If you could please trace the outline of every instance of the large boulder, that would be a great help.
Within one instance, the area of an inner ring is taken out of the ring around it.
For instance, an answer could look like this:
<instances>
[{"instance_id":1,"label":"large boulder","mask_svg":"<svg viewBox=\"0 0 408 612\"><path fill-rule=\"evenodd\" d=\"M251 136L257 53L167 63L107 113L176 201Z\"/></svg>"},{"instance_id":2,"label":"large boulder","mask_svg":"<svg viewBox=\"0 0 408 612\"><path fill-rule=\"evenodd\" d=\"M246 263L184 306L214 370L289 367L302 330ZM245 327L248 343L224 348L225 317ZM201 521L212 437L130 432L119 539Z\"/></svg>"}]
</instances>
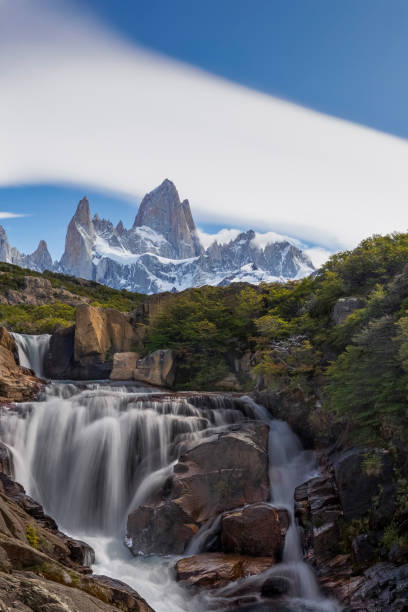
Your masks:
<instances>
[{"instance_id":1,"label":"large boulder","mask_svg":"<svg viewBox=\"0 0 408 612\"><path fill-rule=\"evenodd\" d=\"M82 304L77 307L75 326L55 331L51 338L49 352L46 362L46 373L50 378L59 379L95 379L109 378L112 370L114 355L116 353L132 352L133 347L139 342L139 332L129 321L127 315L114 309L105 309L93 307L86 304Z\"/></svg>"},{"instance_id":2,"label":"large boulder","mask_svg":"<svg viewBox=\"0 0 408 612\"><path fill-rule=\"evenodd\" d=\"M271 567L275 563L272 557L259 557L257 558L238 555L219 553L207 553L181 559L175 564L176 577L178 581L182 582L184 586L209 589L223 587L242 578L260 574Z\"/></svg>"},{"instance_id":3,"label":"large boulder","mask_svg":"<svg viewBox=\"0 0 408 612\"><path fill-rule=\"evenodd\" d=\"M51 335L48 353L45 360L45 374L48 378L55 379L59 379L76 378L74 370L73 360L74 352L75 326L59 328Z\"/></svg>"},{"instance_id":4,"label":"large boulder","mask_svg":"<svg viewBox=\"0 0 408 612\"><path fill-rule=\"evenodd\" d=\"M122 352L120 353L115 353L113 357L113 367L110 376L111 380L132 380L134 371L138 360L138 354L134 352Z\"/></svg>"},{"instance_id":5,"label":"large boulder","mask_svg":"<svg viewBox=\"0 0 408 612\"><path fill-rule=\"evenodd\" d=\"M244 505L267 500L269 494L267 445L268 441L268 426L261 423L249 423L233 427L231 431L218 434L203 439L194 447L183 454L174 468L174 472L162 488L128 516L127 533L131 551L136 555L140 553L182 554L192 537L205 522L215 518L221 513Z\"/></svg>"},{"instance_id":6,"label":"large boulder","mask_svg":"<svg viewBox=\"0 0 408 612\"><path fill-rule=\"evenodd\" d=\"M102 309L83 304L78 307L76 313L74 353L74 359L82 365L87 365L94 362L112 361L114 352L126 352L131 350L132 345L136 340L136 334L126 315L119 311L112 309Z\"/></svg>"},{"instance_id":7,"label":"large boulder","mask_svg":"<svg viewBox=\"0 0 408 612\"><path fill-rule=\"evenodd\" d=\"M359 519L370 512L370 522L373 528L382 528L389 522L389 518L394 514L396 501L396 491L393 462L390 453L383 449L353 448L337 454L332 457L334 472L345 520Z\"/></svg>"},{"instance_id":8,"label":"large boulder","mask_svg":"<svg viewBox=\"0 0 408 612\"><path fill-rule=\"evenodd\" d=\"M157 350L141 359L137 361L136 367L133 371L133 379L142 382L150 384L155 386L170 387L174 384L176 368L175 367L175 352L169 349L164 350Z\"/></svg>"},{"instance_id":9,"label":"large boulder","mask_svg":"<svg viewBox=\"0 0 408 612\"><path fill-rule=\"evenodd\" d=\"M286 510L279 510L266 503L259 503L250 505L238 510L227 512L222 516L221 525L221 538L222 550L225 552L256 556L269 556L279 560L282 555L286 533L289 526L289 516Z\"/></svg>"},{"instance_id":10,"label":"large boulder","mask_svg":"<svg viewBox=\"0 0 408 612\"><path fill-rule=\"evenodd\" d=\"M0 402L15 401L17 402L30 400L39 392L41 385L41 380L34 376L31 371L18 365L16 359L16 348L15 343L6 328L0 326Z\"/></svg>"}]
</instances>

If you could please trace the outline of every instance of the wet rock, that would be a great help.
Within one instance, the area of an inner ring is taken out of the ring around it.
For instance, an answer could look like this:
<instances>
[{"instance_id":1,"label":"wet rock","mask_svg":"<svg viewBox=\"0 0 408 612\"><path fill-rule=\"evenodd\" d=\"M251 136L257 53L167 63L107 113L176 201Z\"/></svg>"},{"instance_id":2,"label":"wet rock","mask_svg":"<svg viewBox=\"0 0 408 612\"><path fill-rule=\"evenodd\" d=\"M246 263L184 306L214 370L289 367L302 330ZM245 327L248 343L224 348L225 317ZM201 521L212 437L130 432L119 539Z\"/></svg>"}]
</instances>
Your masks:
<instances>
[{"instance_id":1,"label":"wet rock","mask_svg":"<svg viewBox=\"0 0 408 612\"><path fill-rule=\"evenodd\" d=\"M176 371L175 364L175 352L169 349L164 350L158 350L145 356L144 358L137 361L135 369L133 371L133 379L145 383L162 387L170 387L174 384Z\"/></svg>"},{"instance_id":2,"label":"wet rock","mask_svg":"<svg viewBox=\"0 0 408 612\"><path fill-rule=\"evenodd\" d=\"M173 474L162 489L158 491L128 517L127 531L133 554L150 553L168 554L172 553L181 554L192 537L203 523L216 517L221 513L241 506L267 500L269 493L267 444L268 440L268 426L261 423L248 423L238 426L233 426L230 431L214 435L203 439L194 447L183 454L176 465Z\"/></svg>"},{"instance_id":3,"label":"wet rock","mask_svg":"<svg viewBox=\"0 0 408 612\"><path fill-rule=\"evenodd\" d=\"M363 578L360 583L349 598L347 610L365 610L369 612L401 612L408 609L408 564L398 567L385 563L378 563L364 572Z\"/></svg>"},{"instance_id":4,"label":"wet rock","mask_svg":"<svg viewBox=\"0 0 408 612\"><path fill-rule=\"evenodd\" d=\"M225 513L222 518L221 525L221 538L222 550L226 552L257 556L270 556L279 560L282 554L286 533L289 526L289 514L284 510L279 510L266 503L257 503L239 510Z\"/></svg>"},{"instance_id":5,"label":"wet rock","mask_svg":"<svg viewBox=\"0 0 408 612\"><path fill-rule=\"evenodd\" d=\"M271 567L275 561L270 557L259 557L257 558L240 555L236 555L220 553L207 553L181 559L175 564L176 578L186 586L209 589L219 588L242 578L260 574Z\"/></svg>"},{"instance_id":6,"label":"wet rock","mask_svg":"<svg viewBox=\"0 0 408 612\"><path fill-rule=\"evenodd\" d=\"M0 610L26 610L55 612L56 610L78 612L88 610L97 612L102 610L111 611L117 610L139 612L151 612L151 608L135 591L123 583L103 577L90 577L91 569L83 566L94 561L93 549L83 542L70 538L57 530L55 522L44 514L42 507L26 495L23 488L9 479L4 473L0 475Z\"/></svg>"},{"instance_id":7,"label":"wet rock","mask_svg":"<svg viewBox=\"0 0 408 612\"><path fill-rule=\"evenodd\" d=\"M282 576L269 576L263 583L261 589L261 594L263 597L270 598L278 597L286 594L290 592L290 580Z\"/></svg>"},{"instance_id":8,"label":"wet rock","mask_svg":"<svg viewBox=\"0 0 408 612\"><path fill-rule=\"evenodd\" d=\"M82 566L89 567L95 562L95 553L92 547L82 541L70 538L69 538L64 535L64 539L70 551L70 557L74 563Z\"/></svg>"},{"instance_id":9,"label":"wet rock","mask_svg":"<svg viewBox=\"0 0 408 612\"><path fill-rule=\"evenodd\" d=\"M12 455L7 447L4 443L0 442L0 472L5 474L10 477L14 476L13 475L13 466Z\"/></svg>"},{"instance_id":10,"label":"wet rock","mask_svg":"<svg viewBox=\"0 0 408 612\"><path fill-rule=\"evenodd\" d=\"M366 300L362 298L358 297L352 297L339 298L333 308L332 314L332 318L333 322L337 325L342 324L347 318L351 314L357 309L364 308L366 304Z\"/></svg>"},{"instance_id":11,"label":"wet rock","mask_svg":"<svg viewBox=\"0 0 408 612\"><path fill-rule=\"evenodd\" d=\"M139 357L137 353L133 352L123 352L121 353L115 353L113 356L113 367L110 376L111 380L133 380L133 371L135 370Z\"/></svg>"},{"instance_id":12,"label":"wet rock","mask_svg":"<svg viewBox=\"0 0 408 612\"><path fill-rule=\"evenodd\" d=\"M377 529L385 526L395 511L396 496L393 463L389 452L382 449L353 448L333 456L333 462L335 477L344 514L345 520L359 519L371 511L370 521L372 528Z\"/></svg>"},{"instance_id":13,"label":"wet rock","mask_svg":"<svg viewBox=\"0 0 408 612\"><path fill-rule=\"evenodd\" d=\"M343 514L340 506L338 494L331 476L327 475L313 478L295 489L295 514L303 529L304 539L304 547L308 552L308 556L316 563L321 563L332 556L337 546L340 535L339 520Z\"/></svg>"},{"instance_id":14,"label":"wet rock","mask_svg":"<svg viewBox=\"0 0 408 612\"><path fill-rule=\"evenodd\" d=\"M62 328L57 330L51 335L48 354L45 360L45 375L49 378L58 380L70 378L76 379L73 365L74 351L75 326Z\"/></svg>"}]
</instances>

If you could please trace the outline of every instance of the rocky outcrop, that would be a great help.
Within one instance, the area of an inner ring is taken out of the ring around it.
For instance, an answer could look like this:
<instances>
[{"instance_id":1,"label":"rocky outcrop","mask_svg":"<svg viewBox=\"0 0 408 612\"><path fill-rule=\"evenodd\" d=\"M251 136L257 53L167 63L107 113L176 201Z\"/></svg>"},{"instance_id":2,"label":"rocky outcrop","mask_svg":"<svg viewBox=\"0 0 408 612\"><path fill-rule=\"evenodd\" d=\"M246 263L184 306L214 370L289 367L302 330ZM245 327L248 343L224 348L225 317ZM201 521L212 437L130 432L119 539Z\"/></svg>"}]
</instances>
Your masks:
<instances>
[{"instance_id":1,"label":"rocky outcrop","mask_svg":"<svg viewBox=\"0 0 408 612\"><path fill-rule=\"evenodd\" d=\"M268 441L268 426L260 423L250 423L233 427L230 431L205 438L198 444L183 454L174 468L174 472L160 491L156 491L146 502L128 516L127 532L131 551L136 555L140 553L182 554L191 539L203 523L215 518L221 513L241 506L266 500L269 493L267 445Z\"/></svg>"},{"instance_id":2,"label":"rocky outcrop","mask_svg":"<svg viewBox=\"0 0 408 612\"><path fill-rule=\"evenodd\" d=\"M117 310L92 307L86 304L81 304L76 311L76 317L75 326L58 330L51 336L49 352L46 364L46 375L55 379L98 379L109 378L112 370L114 353L131 353L134 345L139 342L139 330L131 324L127 315Z\"/></svg>"},{"instance_id":3,"label":"rocky outcrop","mask_svg":"<svg viewBox=\"0 0 408 612\"><path fill-rule=\"evenodd\" d=\"M302 529L304 548L307 552L307 557L315 566L322 566L326 560L336 555L338 551L339 540L342 534L340 525L343 513L335 483L330 474L313 478L295 489L295 515Z\"/></svg>"},{"instance_id":4,"label":"rocky outcrop","mask_svg":"<svg viewBox=\"0 0 408 612\"><path fill-rule=\"evenodd\" d=\"M16 359L17 352L14 341L7 330L3 327L0 327L0 402L17 401L26 401L32 398L37 394L41 387L42 382L29 370L18 365Z\"/></svg>"},{"instance_id":5,"label":"rocky outcrop","mask_svg":"<svg viewBox=\"0 0 408 612\"><path fill-rule=\"evenodd\" d=\"M274 564L274 560L270 557L249 557L241 555L237 555L220 553L206 553L181 559L175 564L176 577L184 586L193 587L197 589L203 588L208 589L221 588L240 579L260 574L268 569Z\"/></svg>"},{"instance_id":6,"label":"rocky outcrop","mask_svg":"<svg viewBox=\"0 0 408 612\"><path fill-rule=\"evenodd\" d=\"M238 510L224 513L221 522L221 542L222 550L227 553L235 553L260 557L272 557L280 561L284 545L285 537L289 524L289 516L287 511L274 508L270 504L259 503L250 505Z\"/></svg>"},{"instance_id":7,"label":"rocky outcrop","mask_svg":"<svg viewBox=\"0 0 408 612\"><path fill-rule=\"evenodd\" d=\"M92 280L93 276L92 249L95 237L95 233L91 217L88 199L85 196L79 203L76 211L68 226L65 244L65 250L60 263L63 270L78 277Z\"/></svg>"},{"instance_id":8,"label":"rocky outcrop","mask_svg":"<svg viewBox=\"0 0 408 612\"><path fill-rule=\"evenodd\" d=\"M105 309L97 308L86 305L82 305L77 308L75 326L74 360L82 366L108 361L112 362L114 352L129 352L133 343L138 339L135 331L124 313L113 309Z\"/></svg>"},{"instance_id":9,"label":"rocky outcrop","mask_svg":"<svg viewBox=\"0 0 408 612\"><path fill-rule=\"evenodd\" d=\"M57 380L68 379L76 379L79 372L79 367L74 365L74 356L75 326L68 327L57 329L51 336L49 344L49 350L44 364L45 374L48 378Z\"/></svg>"},{"instance_id":10,"label":"rocky outcrop","mask_svg":"<svg viewBox=\"0 0 408 612\"><path fill-rule=\"evenodd\" d=\"M175 185L166 178L161 185L146 195L141 202L134 224L133 228L147 227L152 229L159 235L163 236L168 243L173 247L174 252L171 256L183 259L199 256L203 251L197 235L188 200L181 202Z\"/></svg>"},{"instance_id":11,"label":"rocky outcrop","mask_svg":"<svg viewBox=\"0 0 408 612\"><path fill-rule=\"evenodd\" d=\"M171 349L165 350L158 350L145 356L144 358L137 361L135 369L133 371L133 379L137 381L150 384L155 386L166 387L172 387L175 381L176 367L175 353Z\"/></svg>"},{"instance_id":12,"label":"rocky outcrop","mask_svg":"<svg viewBox=\"0 0 408 612\"><path fill-rule=\"evenodd\" d=\"M389 452L382 449L360 448L353 448L332 456L335 478L344 515L346 520L359 519L371 511L370 521L373 528L380 528L385 526L395 511L396 495L396 488L394 476L393 463Z\"/></svg>"},{"instance_id":13,"label":"rocky outcrop","mask_svg":"<svg viewBox=\"0 0 408 612\"><path fill-rule=\"evenodd\" d=\"M135 591L123 583L101 576L92 576L89 564L94 562L94 551L85 543L68 537L59 531L54 521L45 514L41 506L25 494L24 489L5 474L0 472L0 609L8 610L15 609L50 612L61 611L61 612L87 610L98 612L119 610L137 612L148 612L152 609Z\"/></svg>"},{"instance_id":14,"label":"rocky outcrop","mask_svg":"<svg viewBox=\"0 0 408 612\"><path fill-rule=\"evenodd\" d=\"M27 276L24 279L24 287L20 290L8 290L6 293L6 299L9 304L26 304L39 305L52 303L54 300L52 287L50 281L41 277Z\"/></svg>"},{"instance_id":15,"label":"rocky outcrop","mask_svg":"<svg viewBox=\"0 0 408 612\"><path fill-rule=\"evenodd\" d=\"M41 240L37 248L33 253L26 255L19 252L17 248L11 247L8 241L7 235L3 227L0 225L0 261L9 263L41 272L47 269L50 270L53 268L53 264L52 259L45 241Z\"/></svg>"},{"instance_id":16,"label":"rocky outcrop","mask_svg":"<svg viewBox=\"0 0 408 612\"><path fill-rule=\"evenodd\" d=\"M366 304L366 300L363 298L350 296L350 297L339 298L333 308L332 315L332 319L335 325L342 324L355 310L363 308Z\"/></svg>"},{"instance_id":17,"label":"rocky outcrop","mask_svg":"<svg viewBox=\"0 0 408 612\"><path fill-rule=\"evenodd\" d=\"M136 367L139 357L137 353L133 352L123 352L119 353L115 353L113 356L113 367L110 376L110 380L132 380L134 371Z\"/></svg>"}]
</instances>

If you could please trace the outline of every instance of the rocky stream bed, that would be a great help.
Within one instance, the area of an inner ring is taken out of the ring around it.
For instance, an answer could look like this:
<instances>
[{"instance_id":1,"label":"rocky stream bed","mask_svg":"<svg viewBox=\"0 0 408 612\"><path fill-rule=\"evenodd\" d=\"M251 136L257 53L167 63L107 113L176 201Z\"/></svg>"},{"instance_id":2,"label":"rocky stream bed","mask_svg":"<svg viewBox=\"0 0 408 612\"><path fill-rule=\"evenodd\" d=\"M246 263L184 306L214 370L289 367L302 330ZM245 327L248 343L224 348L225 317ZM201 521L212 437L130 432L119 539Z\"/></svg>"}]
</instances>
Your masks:
<instances>
[{"instance_id":1,"label":"rocky stream bed","mask_svg":"<svg viewBox=\"0 0 408 612\"><path fill-rule=\"evenodd\" d=\"M267 611L402 611L408 609L408 566L399 562L397 549L394 558L383 558L377 553L385 518L396 502L392 457L381 449L374 449L376 469L369 474L364 468L366 448L315 448L309 431L302 437L302 425L293 423L297 436L270 402L238 394L202 393L169 393L135 383L53 381L44 386L29 370L18 367L14 341L4 332L0 343L18 402L5 401L0 415L0 610L48 611L119 610L170 612L217 610ZM354 536L352 552L344 550L344 529L351 521L363 521L369 512L370 524ZM36 340L26 350L27 365L34 366L40 342ZM23 391L25 383L37 394L34 401ZM21 353L23 340L15 337Z\"/></svg>"}]
</instances>

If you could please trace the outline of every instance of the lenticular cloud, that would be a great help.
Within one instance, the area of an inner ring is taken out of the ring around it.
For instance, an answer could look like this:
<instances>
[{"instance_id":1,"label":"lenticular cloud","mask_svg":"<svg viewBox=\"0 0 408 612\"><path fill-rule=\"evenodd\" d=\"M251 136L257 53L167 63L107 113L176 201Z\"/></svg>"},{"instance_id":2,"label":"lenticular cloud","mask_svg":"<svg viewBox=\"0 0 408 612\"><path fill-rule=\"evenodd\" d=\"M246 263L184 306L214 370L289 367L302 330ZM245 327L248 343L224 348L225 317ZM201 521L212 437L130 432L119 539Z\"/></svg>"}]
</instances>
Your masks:
<instances>
[{"instance_id":1,"label":"lenticular cloud","mask_svg":"<svg viewBox=\"0 0 408 612\"><path fill-rule=\"evenodd\" d=\"M61 3L46 4L7 0L0 4L0 84L2 95L0 114L0 186L32 182L61 182L78 183L138 197L169 176L178 186L183 197L188 197L200 223L209 221L287 234L331 248L351 247L370 233L406 229L408 144L404 141L292 105L215 77L184 64L167 59L126 43L87 18L61 8Z\"/></svg>"}]
</instances>

